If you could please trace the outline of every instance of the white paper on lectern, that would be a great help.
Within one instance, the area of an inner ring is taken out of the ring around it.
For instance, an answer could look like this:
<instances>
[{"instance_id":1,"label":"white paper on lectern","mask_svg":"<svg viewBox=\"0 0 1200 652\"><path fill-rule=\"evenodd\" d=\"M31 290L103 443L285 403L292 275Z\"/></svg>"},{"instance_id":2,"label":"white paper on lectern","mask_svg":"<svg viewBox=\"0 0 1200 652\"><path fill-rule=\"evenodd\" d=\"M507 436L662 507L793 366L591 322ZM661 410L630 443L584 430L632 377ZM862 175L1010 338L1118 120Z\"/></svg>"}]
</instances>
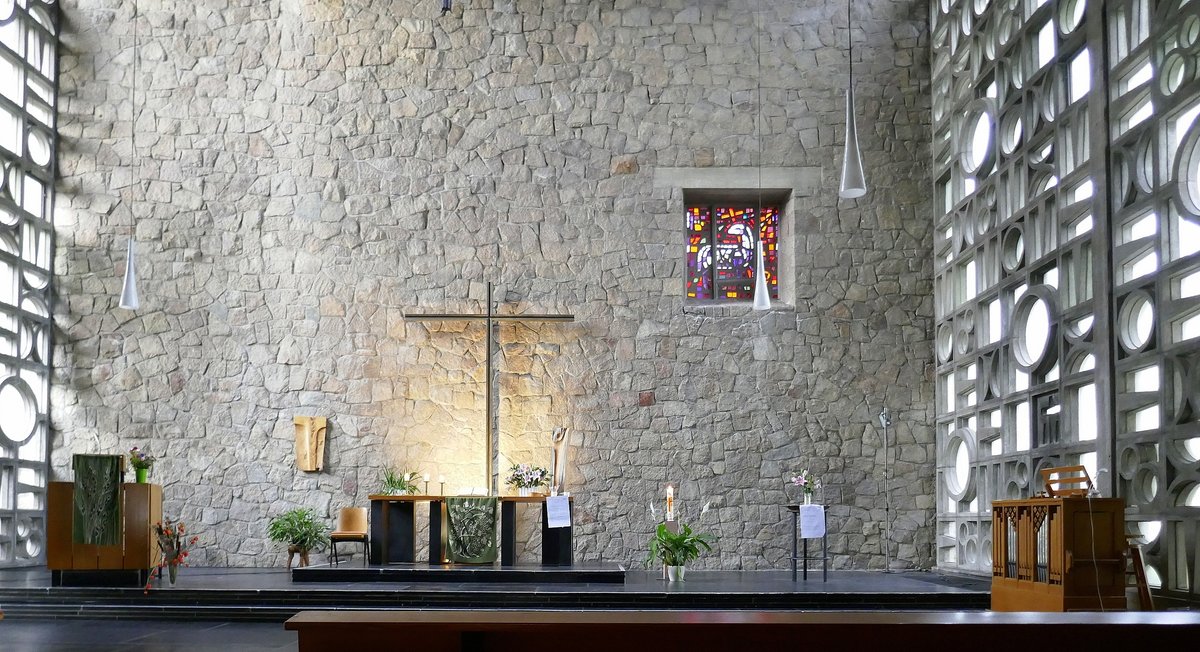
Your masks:
<instances>
[{"instance_id":1,"label":"white paper on lectern","mask_svg":"<svg viewBox=\"0 0 1200 652\"><path fill-rule=\"evenodd\" d=\"M799 517L801 534L801 538L820 538L824 536L826 529L824 507L820 505L799 505Z\"/></svg>"},{"instance_id":2,"label":"white paper on lectern","mask_svg":"<svg viewBox=\"0 0 1200 652\"><path fill-rule=\"evenodd\" d=\"M565 496L550 496L546 498L547 516L547 528L570 527L571 521L569 497Z\"/></svg>"}]
</instances>

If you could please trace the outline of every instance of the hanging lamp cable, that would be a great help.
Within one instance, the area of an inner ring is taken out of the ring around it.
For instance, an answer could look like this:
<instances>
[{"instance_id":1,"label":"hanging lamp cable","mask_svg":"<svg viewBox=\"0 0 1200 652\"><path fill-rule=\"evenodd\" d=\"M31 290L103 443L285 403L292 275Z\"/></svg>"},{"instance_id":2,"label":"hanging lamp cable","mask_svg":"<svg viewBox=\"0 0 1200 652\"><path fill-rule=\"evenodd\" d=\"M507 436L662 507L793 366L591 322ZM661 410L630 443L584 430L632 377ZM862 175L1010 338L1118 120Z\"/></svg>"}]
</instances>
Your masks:
<instances>
[{"instance_id":1,"label":"hanging lamp cable","mask_svg":"<svg viewBox=\"0 0 1200 652\"><path fill-rule=\"evenodd\" d=\"M847 0L846 7L848 42L849 83L853 87L854 74L853 76L853 42L852 33L851 10L851 4L852 0Z\"/></svg>"}]
</instances>

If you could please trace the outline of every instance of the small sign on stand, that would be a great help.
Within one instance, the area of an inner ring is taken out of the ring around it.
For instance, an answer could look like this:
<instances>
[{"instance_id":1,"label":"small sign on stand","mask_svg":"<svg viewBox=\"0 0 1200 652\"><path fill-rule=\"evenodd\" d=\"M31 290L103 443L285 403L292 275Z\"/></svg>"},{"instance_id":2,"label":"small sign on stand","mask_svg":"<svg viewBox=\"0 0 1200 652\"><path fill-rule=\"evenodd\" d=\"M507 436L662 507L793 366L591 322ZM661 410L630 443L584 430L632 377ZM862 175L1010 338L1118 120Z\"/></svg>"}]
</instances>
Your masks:
<instances>
[{"instance_id":1,"label":"small sign on stand","mask_svg":"<svg viewBox=\"0 0 1200 652\"><path fill-rule=\"evenodd\" d=\"M557 528L570 527L571 523L570 504L568 496L563 495L561 496L549 496L546 498L547 520L547 528Z\"/></svg>"}]
</instances>

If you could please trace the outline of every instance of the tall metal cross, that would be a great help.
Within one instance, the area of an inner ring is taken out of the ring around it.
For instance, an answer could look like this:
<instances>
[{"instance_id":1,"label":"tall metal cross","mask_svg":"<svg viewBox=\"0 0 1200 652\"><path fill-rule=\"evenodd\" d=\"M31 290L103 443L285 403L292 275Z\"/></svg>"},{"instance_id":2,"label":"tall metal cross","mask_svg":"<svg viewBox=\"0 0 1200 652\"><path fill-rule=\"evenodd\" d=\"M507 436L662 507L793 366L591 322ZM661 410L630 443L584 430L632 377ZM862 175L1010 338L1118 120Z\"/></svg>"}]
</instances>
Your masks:
<instances>
[{"instance_id":1,"label":"tall metal cross","mask_svg":"<svg viewBox=\"0 0 1200 652\"><path fill-rule=\"evenodd\" d=\"M487 291L486 312L482 314L466 314L444 313L418 314L403 313L404 320L425 322L442 321L484 321L486 328L486 354L485 358L486 372L485 388L486 396L486 472L489 484L489 495L498 495L498 488L495 463L499 456L498 419L498 397L496 393L494 350L498 335L498 327L501 322L574 322L574 314L525 314L499 315L495 313L493 297L493 283L487 282Z\"/></svg>"}]
</instances>

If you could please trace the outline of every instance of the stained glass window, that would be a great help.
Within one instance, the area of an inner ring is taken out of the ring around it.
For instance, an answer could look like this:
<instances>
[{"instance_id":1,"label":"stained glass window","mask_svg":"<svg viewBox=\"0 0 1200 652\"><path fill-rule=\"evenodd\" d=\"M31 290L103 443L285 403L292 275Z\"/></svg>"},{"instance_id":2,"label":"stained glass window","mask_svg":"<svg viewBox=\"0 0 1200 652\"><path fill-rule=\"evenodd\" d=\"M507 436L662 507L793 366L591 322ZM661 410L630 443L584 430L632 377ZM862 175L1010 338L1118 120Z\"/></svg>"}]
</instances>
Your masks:
<instances>
[{"instance_id":1,"label":"stained glass window","mask_svg":"<svg viewBox=\"0 0 1200 652\"><path fill-rule=\"evenodd\" d=\"M696 301L753 301L755 273L755 249L760 237L763 243L765 272L772 299L778 299L778 231L779 209L773 206L762 206L760 220L758 206L730 205L693 205L687 209L687 298Z\"/></svg>"}]
</instances>

